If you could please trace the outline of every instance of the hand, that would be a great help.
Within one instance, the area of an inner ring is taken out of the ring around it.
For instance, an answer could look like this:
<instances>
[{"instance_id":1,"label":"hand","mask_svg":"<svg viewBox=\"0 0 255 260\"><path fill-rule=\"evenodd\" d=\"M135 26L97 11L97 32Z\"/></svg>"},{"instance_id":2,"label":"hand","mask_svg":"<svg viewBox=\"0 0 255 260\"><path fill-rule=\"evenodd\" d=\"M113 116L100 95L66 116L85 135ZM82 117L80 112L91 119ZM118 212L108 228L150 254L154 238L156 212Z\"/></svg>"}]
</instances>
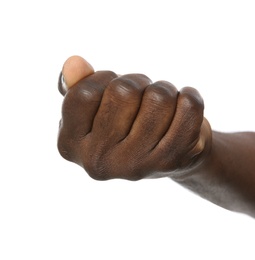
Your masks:
<instances>
[{"instance_id":1,"label":"hand","mask_svg":"<svg viewBox=\"0 0 255 260\"><path fill-rule=\"evenodd\" d=\"M81 58L73 57L66 62L62 71L69 89L64 89L60 81L59 88L61 93L65 95L62 110L62 118L59 131L58 148L61 155L66 159L81 165L91 177L98 180L105 180L115 178L122 178L130 180L138 180L143 178L169 176L171 177L195 167L202 163L207 153L210 149L211 131L209 124L203 116L203 101L197 90L189 87L184 88L179 91L170 83L165 81L152 82L147 76L140 74L131 74L119 76L109 71L102 71L94 72L92 67Z\"/></svg>"}]
</instances>

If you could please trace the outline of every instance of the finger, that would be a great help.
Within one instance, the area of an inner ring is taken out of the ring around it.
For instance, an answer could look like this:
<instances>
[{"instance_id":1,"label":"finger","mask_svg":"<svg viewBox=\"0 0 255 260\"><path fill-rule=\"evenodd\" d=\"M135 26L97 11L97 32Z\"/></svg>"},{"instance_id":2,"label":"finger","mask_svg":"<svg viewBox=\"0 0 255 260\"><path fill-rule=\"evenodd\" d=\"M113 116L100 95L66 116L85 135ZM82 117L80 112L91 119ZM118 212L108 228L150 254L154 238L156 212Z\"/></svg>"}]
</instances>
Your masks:
<instances>
[{"instance_id":1,"label":"finger","mask_svg":"<svg viewBox=\"0 0 255 260\"><path fill-rule=\"evenodd\" d=\"M62 71L60 74L58 84L58 88L61 94L65 95L69 88L73 86L79 81L84 78L94 73L94 69L93 68L86 60L79 56L71 56L71 57L67 59L63 66Z\"/></svg>"},{"instance_id":2,"label":"finger","mask_svg":"<svg viewBox=\"0 0 255 260\"><path fill-rule=\"evenodd\" d=\"M146 148L148 151L154 148L156 144L160 141L168 129L172 121L175 111L178 93L177 89L170 83L165 81L158 81L148 86L145 91L143 97L140 109L135 121L130 132L128 136L128 140L140 147Z\"/></svg>"},{"instance_id":3,"label":"finger","mask_svg":"<svg viewBox=\"0 0 255 260\"><path fill-rule=\"evenodd\" d=\"M200 154L205 150L206 146L208 147L208 143L210 143L211 139L211 128L209 123L207 119L204 117L203 119L202 126L201 126L199 138L196 144L192 150L191 149L190 153L193 157Z\"/></svg>"},{"instance_id":4,"label":"finger","mask_svg":"<svg viewBox=\"0 0 255 260\"><path fill-rule=\"evenodd\" d=\"M141 102L144 89L151 83L150 79L144 75L140 74L131 74L119 77L111 81L109 85L106 89L104 93L100 107L96 116L93 124L92 133L103 138L108 142L113 144L119 142L125 138L128 134L131 128L139 109Z\"/></svg>"},{"instance_id":5,"label":"finger","mask_svg":"<svg viewBox=\"0 0 255 260\"><path fill-rule=\"evenodd\" d=\"M155 148L155 153L159 152L168 155L163 163L166 165L173 162L179 167L185 163L185 161L182 161L183 157L182 155L187 155L195 146L199 140L201 126L203 121L203 112L204 106L202 98L196 89L188 87L181 90L178 96L176 111L172 123L164 136Z\"/></svg>"},{"instance_id":6,"label":"finger","mask_svg":"<svg viewBox=\"0 0 255 260\"><path fill-rule=\"evenodd\" d=\"M94 117L97 111L101 101L105 87L108 85L110 81L117 77L115 73L107 71L101 71L93 74L85 78L80 81L73 87L68 91L65 97L62 108L62 118L59 131L59 148L60 152L67 149L69 146L69 151L72 143L77 141L79 142L83 140L90 131L93 123Z\"/></svg>"}]
</instances>

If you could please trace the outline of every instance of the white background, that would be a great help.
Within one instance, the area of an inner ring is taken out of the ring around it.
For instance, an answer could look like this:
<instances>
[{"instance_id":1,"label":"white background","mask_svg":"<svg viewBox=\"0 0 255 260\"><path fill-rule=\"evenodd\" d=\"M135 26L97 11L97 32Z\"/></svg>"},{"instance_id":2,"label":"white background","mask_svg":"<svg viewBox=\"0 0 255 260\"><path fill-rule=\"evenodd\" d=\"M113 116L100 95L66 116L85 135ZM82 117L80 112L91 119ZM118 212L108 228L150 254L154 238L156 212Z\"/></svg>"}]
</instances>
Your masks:
<instances>
[{"instance_id":1,"label":"white background","mask_svg":"<svg viewBox=\"0 0 255 260\"><path fill-rule=\"evenodd\" d=\"M98 70L112 70L121 74L135 72L143 73L155 80L168 80L179 88L189 85L197 88L205 99L205 114L214 129L222 131L254 130L255 44L255 12L254 1L160 1L116 1L111 0L69 1L9 1L1 0L0 5L0 81L1 85L0 100L0 161L0 259L37 259L77 259L160 259L254 259L255 220L247 216L226 211L198 197L168 179L131 182L120 180L98 182L89 178L82 168L61 158L56 147L58 124L61 114L62 97L57 91L57 79L63 63L71 55L77 54L84 57Z\"/></svg>"}]
</instances>

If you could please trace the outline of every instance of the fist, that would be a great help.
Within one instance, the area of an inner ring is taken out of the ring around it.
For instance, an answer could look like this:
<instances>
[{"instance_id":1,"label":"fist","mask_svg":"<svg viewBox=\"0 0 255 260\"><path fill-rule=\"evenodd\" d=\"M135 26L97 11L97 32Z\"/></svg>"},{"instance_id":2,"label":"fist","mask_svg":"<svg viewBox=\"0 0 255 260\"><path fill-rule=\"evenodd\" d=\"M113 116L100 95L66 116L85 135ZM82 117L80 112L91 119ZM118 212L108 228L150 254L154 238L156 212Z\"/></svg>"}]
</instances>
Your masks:
<instances>
[{"instance_id":1,"label":"fist","mask_svg":"<svg viewBox=\"0 0 255 260\"><path fill-rule=\"evenodd\" d=\"M189 87L184 88L179 91L170 83L166 81L158 81L153 83L147 76L140 74L131 74L119 76L109 71L98 71L78 81L65 93L61 91L65 95L62 108L62 119L60 123L58 141L58 148L61 155L66 159L82 166L91 177L98 180L104 180L116 178L121 178L131 180L138 180L144 178L152 178L177 175L197 166L202 162L210 142L210 127L207 121L203 116L204 103L198 91Z\"/></svg>"}]
</instances>

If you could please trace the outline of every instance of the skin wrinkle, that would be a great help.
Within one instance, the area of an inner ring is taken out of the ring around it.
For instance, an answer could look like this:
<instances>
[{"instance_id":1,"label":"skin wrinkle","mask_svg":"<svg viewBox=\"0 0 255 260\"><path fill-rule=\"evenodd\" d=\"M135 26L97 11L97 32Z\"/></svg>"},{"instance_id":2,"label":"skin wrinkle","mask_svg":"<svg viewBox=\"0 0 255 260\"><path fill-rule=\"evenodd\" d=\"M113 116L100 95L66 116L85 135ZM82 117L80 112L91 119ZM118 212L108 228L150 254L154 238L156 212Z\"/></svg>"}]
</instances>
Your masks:
<instances>
[{"instance_id":1,"label":"skin wrinkle","mask_svg":"<svg viewBox=\"0 0 255 260\"><path fill-rule=\"evenodd\" d=\"M134 122L131 124L127 133L126 136L121 139L120 139L118 143L120 143L120 144L125 140L129 138L130 134L131 130L132 132L133 125L136 120L140 110L143 98L143 94L144 94L146 87L140 92L139 93L142 97L142 98L138 99L140 100L139 103L136 113L134 114L132 118L134 119L130 121ZM134 83L132 84L136 85L136 83L130 80L128 80L129 85L130 83ZM128 103L132 105L133 104L132 102L134 101L131 101L131 103ZM123 87L122 83L120 86ZM130 98L133 100L133 97ZM150 81L149 78L148 80Z\"/></svg>"},{"instance_id":2,"label":"skin wrinkle","mask_svg":"<svg viewBox=\"0 0 255 260\"><path fill-rule=\"evenodd\" d=\"M172 122L175 120L176 115L176 111L178 103L179 97L179 92L178 90L176 98L177 100L173 114L174 116L173 115L171 122L170 120L169 125L166 131L165 132L165 133L162 137L155 145L152 150L152 151L157 149L160 145L160 144L165 142L164 139L165 135L166 137L167 132L171 131Z\"/></svg>"},{"instance_id":3,"label":"skin wrinkle","mask_svg":"<svg viewBox=\"0 0 255 260\"><path fill-rule=\"evenodd\" d=\"M102 101L102 97L104 93L106 86L107 82L111 82L113 79L117 77L115 73L108 71L109 72L103 71L97 72L99 75L99 72L102 76L105 73L110 74L108 73L112 73L112 74L108 80L106 82L102 88L102 85L92 80L88 81L87 86L88 87L90 87L90 91L86 89L81 89L83 93L88 93L90 97L93 98L93 93L95 97L95 93L97 95L97 99L95 99L92 101L97 107L95 111L94 117L92 121L91 126L87 133L84 133L84 137L92 131L94 123L94 119L95 119L99 109ZM101 93L98 95L99 91ZM91 98L90 100L91 103ZM91 76L90 78L92 78ZM96 104L97 103L99 104Z\"/></svg>"},{"instance_id":4,"label":"skin wrinkle","mask_svg":"<svg viewBox=\"0 0 255 260\"><path fill-rule=\"evenodd\" d=\"M73 57L68 60L72 70L65 70L64 75L68 82L78 82L68 86L67 92L63 91L63 87L59 85L59 90L64 96L62 108L62 119L59 127L58 144L59 152L63 157L80 165L93 178L97 180L107 180L117 178L121 178L134 181L144 178L155 178L168 177L213 203L230 210L241 212L255 217L255 132L227 133L222 133L212 130L210 125L203 113L204 107L203 100L198 91L190 87L185 87L178 92L172 84L165 81L153 82L146 76L141 74L129 74L121 76L109 71L90 73L92 67L78 57ZM78 73L72 69L77 67L83 66ZM81 80L77 80L78 75Z\"/></svg>"}]
</instances>

